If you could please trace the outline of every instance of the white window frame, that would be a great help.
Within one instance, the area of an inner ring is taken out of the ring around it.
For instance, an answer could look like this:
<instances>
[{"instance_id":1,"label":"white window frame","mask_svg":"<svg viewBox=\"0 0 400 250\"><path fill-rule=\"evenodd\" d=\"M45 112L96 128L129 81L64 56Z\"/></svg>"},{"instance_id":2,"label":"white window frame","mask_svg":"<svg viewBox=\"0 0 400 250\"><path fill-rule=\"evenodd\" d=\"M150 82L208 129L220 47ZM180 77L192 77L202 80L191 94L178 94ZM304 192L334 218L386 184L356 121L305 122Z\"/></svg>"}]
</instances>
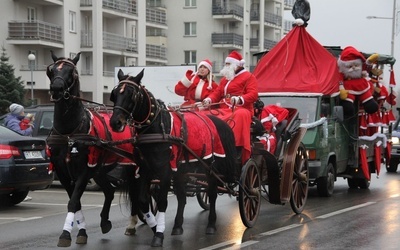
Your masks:
<instances>
[{"instance_id":1,"label":"white window frame","mask_svg":"<svg viewBox=\"0 0 400 250\"><path fill-rule=\"evenodd\" d=\"M185 64L196 64L197 60L197 51L195 50L192 50L188 51L184 51L184 56L185 58L184 57Z\"/></svg>"},{"instance_id":2,"label":"white window frame","mask_svg":"<svg viewBox=\"0 0 400 250\"><path fill-rule=\"evenodd\" d=\"M185 22L184 25L184 36L197 36L197 23L195 22Z\"/></svg>"},{"instance_id":3,"label":"white window frame","mask_svg":"<svg viewBox=\"0 0 400 250\"><path fill-rule=\"evenodd\" d=\"M69 11L69 31L72 32L76 33L76 12L72 11Z\"/></svg>"},{"instance_id":4,"label":"white window frame","mask_svg":"<svg viewBox=\"0 0 400 250\"><path fill-rule=\"evenodd\" d=\"M197 7L197 0L185 0L184 6L187 7Z\"/></svg>"},{"instance_id":5,"label":"white window frame","mask_svg":"<svg viewBox=\"0 0 400 250\"><path fill-rule=\"evenodd\" d=\"M35 22L37 19L37 15L36 8L32 7L27 7L27 16L28 22Z\"/></svg>"}]
</instances>

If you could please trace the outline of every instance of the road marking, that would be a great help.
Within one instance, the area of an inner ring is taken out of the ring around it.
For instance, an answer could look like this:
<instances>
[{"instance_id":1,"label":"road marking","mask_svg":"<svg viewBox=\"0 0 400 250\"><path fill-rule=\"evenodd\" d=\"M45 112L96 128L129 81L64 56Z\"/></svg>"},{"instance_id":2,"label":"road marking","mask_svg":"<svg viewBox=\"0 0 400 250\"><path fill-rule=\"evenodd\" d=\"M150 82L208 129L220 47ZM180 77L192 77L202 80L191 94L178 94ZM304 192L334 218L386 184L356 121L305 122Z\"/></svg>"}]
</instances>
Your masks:
<instances>
[{"instance_id":1,"label":"road marking","mask_svg":"<svg viewBox=\"0 0 400 250\"><path fill-rule=\"evenodd\" d=\"M323 219L343 213L350 211L367 206L377 203L375 202L366 202L368 203L361 204L356 206L350 207L340 210L330 213L316 217L318 219Z\"/></svg>"},{"instance_id":2,"label":"road marking","mask_svg":"<svg viewBox=\"0 0 400 250\"><path fill-rule=\"evenodd\" d=\"M204 248L198 250L211 250L221 248L225 246L232 245L236 244L237 241L235 240L232 240L224 242L214 245Z\"/></svg>"},{"instance_id":3,"label":"road marking","mask_svg":"<svg viewBox=\"0 0 400 250\"><path fill-rule=\"evenodd\" d=\"M259 234L261 236L266 236L271 235L287 230L301 226L303 225L301 224L291 224L293 225L289 225L284 227L279 228L269 231Z\"/></svg>"},{"instance_id":4,"label":"road marking","mask_svg":"<svg viewBox=\"0 0 400 250\"><path fill-rule=\"evenodd\" d=\"M20 218L19 221L27 221L31 220L40 219L44 217L29 217L27 218Z\"/></svg>"},{"instance_id":5,"label":"road marking","mask_svg":"<svg viewBox=\"0 0 400 250\"><path fill-rule=\"evenodd\" d=\"M37 205L55 206L66 206L69 204L65 203L42 203L28 202L24 202L24 204ZM80 206L85 207L103 207L103 204L87 204L85 205L83 204ZM111 206L115 206L120 204L113 203L115 204L111 204Z\"/></svg>"},{"instance_id":6,"label":"road marking","mask_svg":"<svg viewBox=\"0 0 400 250\"><path fill-rule=\"evenodd\" d=\"M223 248L223 250L232 250L241 249L242 247L246 247L257 243L260 241L255 241L251 240L240 244L236 244L232 246L227 248Z\"/></svg>"}]
</instances>

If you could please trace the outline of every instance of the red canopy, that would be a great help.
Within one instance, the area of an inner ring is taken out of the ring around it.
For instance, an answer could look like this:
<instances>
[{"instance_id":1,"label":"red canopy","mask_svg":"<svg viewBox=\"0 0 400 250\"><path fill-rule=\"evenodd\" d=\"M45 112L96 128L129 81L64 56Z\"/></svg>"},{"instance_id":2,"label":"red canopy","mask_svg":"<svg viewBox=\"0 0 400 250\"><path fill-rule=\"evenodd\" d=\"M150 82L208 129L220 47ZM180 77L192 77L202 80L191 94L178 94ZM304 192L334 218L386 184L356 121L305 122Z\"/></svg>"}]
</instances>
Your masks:
<instances>
[{"instance_id":1,"label":"red canopy","mask_svg":"<svg viewBox=\"0 0 400 250\"><path fill-rule=\"evenodd\" d=\"M258 88L259 92L290 92L313 93L320 93L330 95L339 91L339 85L340 73L338 72L337 59L333 56L309 34L303 26L296 26L269 52L260 59L253 73L258 80Z\"/></svg>"}]
</instances>

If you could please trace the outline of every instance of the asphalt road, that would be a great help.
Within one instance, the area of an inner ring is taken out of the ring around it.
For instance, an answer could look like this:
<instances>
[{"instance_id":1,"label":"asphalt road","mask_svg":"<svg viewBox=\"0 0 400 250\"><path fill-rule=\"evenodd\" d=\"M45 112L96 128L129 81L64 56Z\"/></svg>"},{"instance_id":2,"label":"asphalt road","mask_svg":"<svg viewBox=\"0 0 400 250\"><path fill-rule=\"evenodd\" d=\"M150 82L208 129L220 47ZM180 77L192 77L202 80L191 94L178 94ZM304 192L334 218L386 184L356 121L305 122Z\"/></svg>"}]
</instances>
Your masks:
<instances>
[{"instance_id":1,"label":"asphalt road","mask_svg":"<svg viewBox=\"0 0 400 250\"><path fill-rule=\"evenodd\" d=\"M327 198L318 197L315 186L311 188L305 211L300 215L295 215L288 204L282 205L272 205L264 200L256 226L248 229L242 224L236 199L227 195L219 196L217 202L218 230L216 235L205 235L208 212L202 210L198 204L196 198L189 198L185 213L184 234L179 236L170 236L176 209L176 198L172 195L169 199L169 207L166 218L166 231L163 249L205 249L209 250L232 249L375 249L399 249L400 243L400 173L388 174L383 170L379 179L373 174L370 190L349 189L345 180L339 179L335 184L334 196ZM66 214L67 194L59 187L53 187L47 190L36 191L29 194L33 199L11 208L0 208L0 249L56 249L58 238L61 233ZM74 243L77 232L76 227L73 231L73 244L67 249L154 249L149 246L152 238L152 233L148 226L141 223L137 226L136 236L124 236L129 216L123 198L117 194L113 204L110 219L113 223L113 229L107 234L102 234L99 225L99 215L103 199L102 192L84 192L83 203L89 237L87 245L78 245Z\"/></svg>"}]
</instances>

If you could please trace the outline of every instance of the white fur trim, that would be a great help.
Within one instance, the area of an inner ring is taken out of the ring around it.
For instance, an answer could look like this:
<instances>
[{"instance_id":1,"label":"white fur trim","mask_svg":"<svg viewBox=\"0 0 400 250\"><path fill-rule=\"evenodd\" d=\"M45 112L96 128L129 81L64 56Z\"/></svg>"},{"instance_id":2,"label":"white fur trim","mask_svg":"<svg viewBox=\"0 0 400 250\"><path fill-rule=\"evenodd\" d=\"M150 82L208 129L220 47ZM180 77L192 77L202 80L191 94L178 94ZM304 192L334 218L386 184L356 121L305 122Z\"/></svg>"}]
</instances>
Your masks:
<instances>
[{"instance_id":1,"label":"white fur trim","mask_svg":"<svg viewBox=\"0 0 400 250\"><path fill-rule=\"evenodd\" d=\"M196 85L195 94L195 99L200 100L201 98L202 92L205 82L204 80L200 80L197 86Z\"/></svg>"},{"instance_id":2,"label":"white fur trim","mask_svg":"<svg viewBox=\"0 0 400 250\"><path fill-rule=\"evenodd\" d=\"M182 84L186 87L188 87L192 84L191 80L189 80L185 75L181 80Z\"/></svg>"},{"instance_id":3,"label":"white fur trim","mask_svg":"<svg viewBox=\"0 0 400 250\"><path fill-rule=\"evenodd\" d=\"M201 61L198 66L199 69L200 67L201 66L205 66L211 73L212 69L212 66L206 61Z\"/></svg>"}]
</instances>

